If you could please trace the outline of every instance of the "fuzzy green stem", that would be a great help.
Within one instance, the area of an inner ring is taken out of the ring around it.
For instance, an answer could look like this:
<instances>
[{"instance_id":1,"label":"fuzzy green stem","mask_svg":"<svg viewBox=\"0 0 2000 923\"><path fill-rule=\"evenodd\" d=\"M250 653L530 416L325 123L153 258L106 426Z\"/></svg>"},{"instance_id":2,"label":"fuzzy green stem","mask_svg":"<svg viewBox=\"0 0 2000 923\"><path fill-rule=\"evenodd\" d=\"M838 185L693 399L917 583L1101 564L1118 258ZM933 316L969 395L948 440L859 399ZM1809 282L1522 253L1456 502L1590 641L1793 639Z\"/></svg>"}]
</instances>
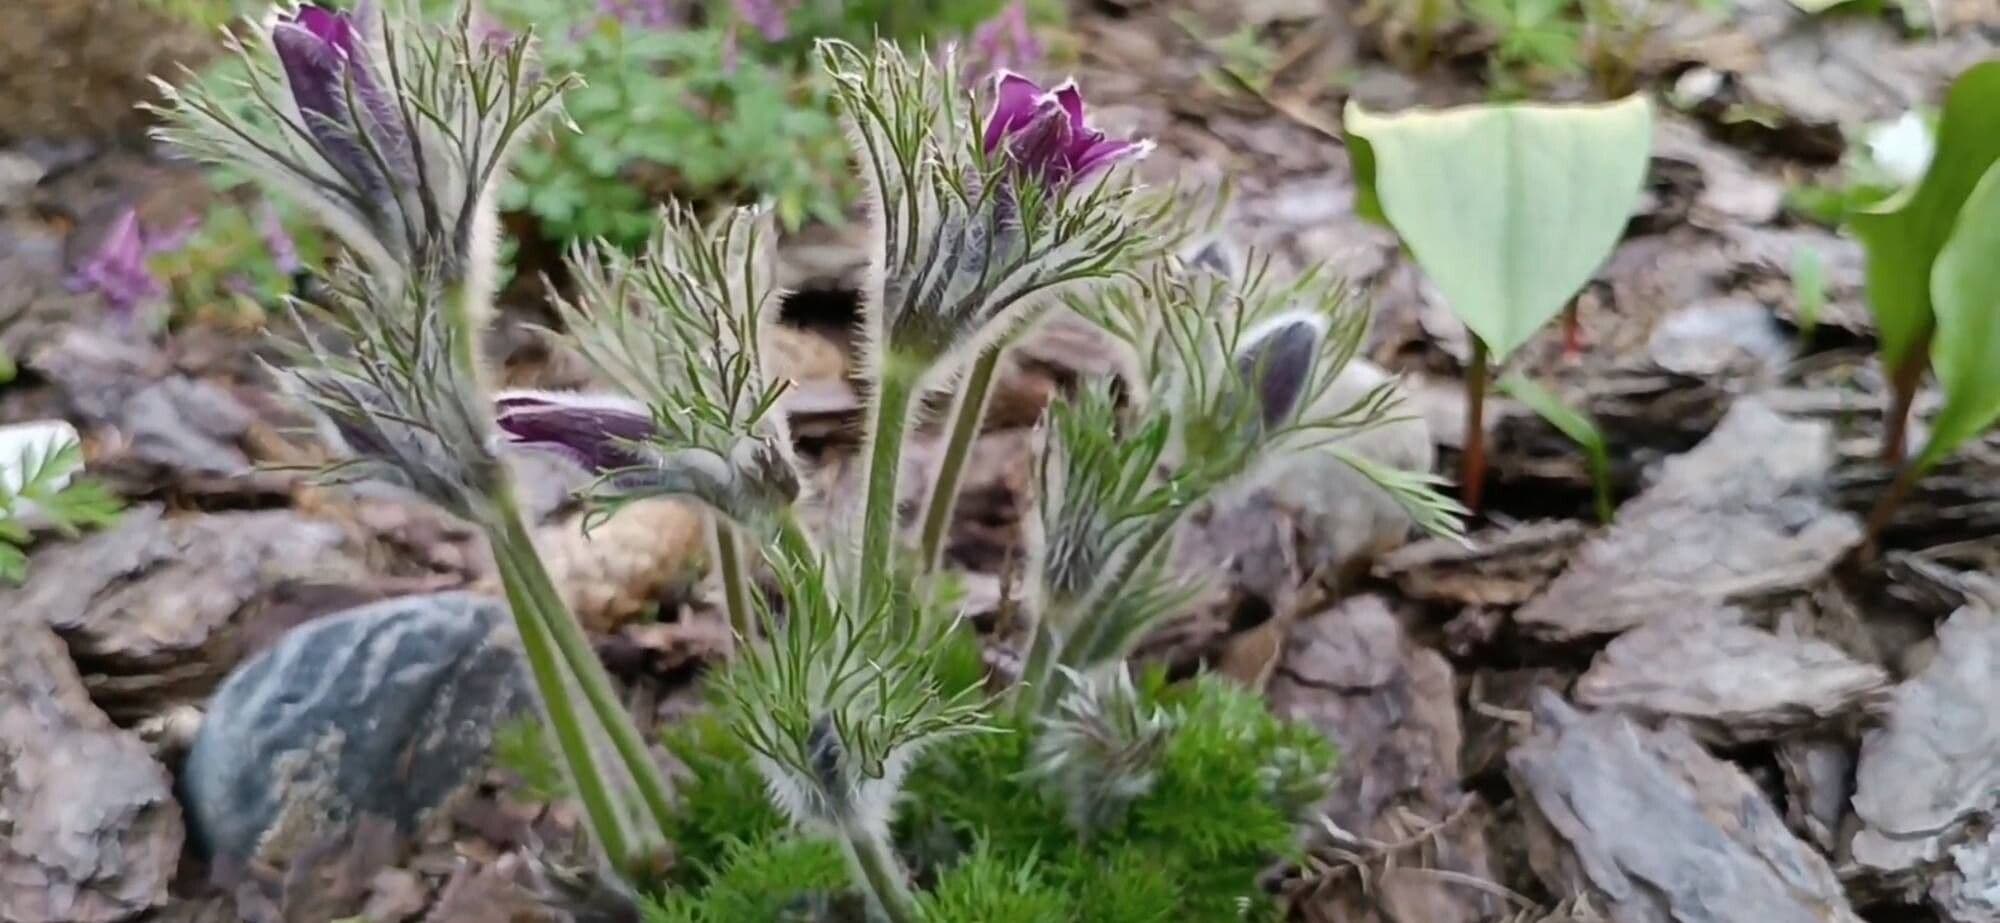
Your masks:
<instances>
[{"instance_id":1,"label":"fuzzy green stem","mask_svg":"<svg viewBox=\"0 0 2000 923\"><path fill-rule=\"evenodd\" d=\"M499 497L503 532L496 546L496 555L504 547L512 556L533 602L547 615L544 622L564 660L575 675L587 701L633 779L648 812L662 832L672 829L675 815L665 779L630 714L626 710L582 628L572 616L536 552L510 491Z\"/></svg>"},{"instance_id":2,"label":"fuzzy green stem","mask_svg":"<svg viewBox=\"0 0 2000 923\"><path fill-rule=\"evenodd\" d=\"M856 576L859 586L865 594L870 588L889 585L882 577L889 571L897 530L897 484L909 406L914 394L917 375L908 365L891 356L886 358L873 400L872 421L868 437L871 444L862 528L860 568ZM868 611L876 600L863 597L861 611Z\"/></svg>"},{"instance_id":3,"label":"fuzzy green stem","mask_svg":"<svg viewBox=\"0 0 2000 923\"><path fill-rule=\"evenodd\" d=\"M871 902L891 923L920 923L921 918L914 898L909 889L900 864L889 848L885 834L860 829L857 823L840 824L843 852L870 896Z\"/></svg>"},{"instance_id":4,"label":"fuzzy green stem","mask_svg":"<svg viewBox=\"0 0 2000 923\"><path fill-rule=\"evenodd\" d=\"M748 579L739 548L739 540L736 528L718 517L712 517L711 532L716 551L718 573L723 586L725 609L731 628L742 643L750 643L755 637L755 623L751 610Z\"/></svg>"},{"instance_id":5,"label":"fuzzy green stem","mask_svg":"<svg viewBox=\"0 0 2000 923\"><path fill-rule=\"evenodd\" d=\"M1024 714L1042 715L1059 701L1062 690L1055 688L1058 675L1056 668L1062 666L1080 669L1092 665L1082 662L1092 657L1108 658L1112 654L1101 650L1105 623L1102 617L1065 619L1079 625L1078 630L1058 646L1054 642L1054 632L1046 630L1051 612L1044 614L1038 623L1023 675ZM1109 576L1083 597L1085 606L1095 606L1098 601L1115 599L1122 594L1144 564L1172 533L1183 511L1176 509L1159 514L1138 537L1132 550Z\"/></svg>"},{"instance_id":6,"label":"fuzzy green stem","mask_svg":"<svg viewBox=\"0 0 2000 923\"><path fill-rule=\"evenodd\" d=\"M777 548L790 557L801 562L811 562L815 560L817 549L812 539L797 518L795 511L787 507L778 521L776 540Z\"/></svg>"},{"instance_id":7,"label":"fuzzy green stem","mask_svg":"<svg viewBox=\"0 0 2000 923\"><path fill-rule=\"evenodd\" d=\"M633 858L617 802L578 719L580 713L571 699L569 688L543 623L549 615L538 610L511 553L501 552L504 537L496 532L491 537L501 581L544 711L545 719L566 762L572 786L581 801L592 833L614 867L622 867Z\"/></svg>"},{"instance_id":8,"label":"fuzzy green stem","mask_svg":"<svg viewBox=\"0 0 2000 923\"><path fill-rule=\"evenodd\" d=\"M954 412L953 419L944 454L927 505L921 534L920 565L927 573L938 566L953 513L958 488L971 447L981 427L991 388L1006 347L1003 342L988 348L975 362L964 381Z\"/></svg>"},{"instance_id":9,"label":"fuzzy green stem","mask_svg":"<svg viewBox=\"0 0 2000 923\"><path fill-rule=\"evenodd\" d=\"M1488 375L1488 351L1485 344L1476 336L1472 338L1472 354L1466 377L1466 420L1461 463L1461 497L1468 511L1476 515L1481 509L1486 471L1484 404Z\"/></svg>"}]
</instances>

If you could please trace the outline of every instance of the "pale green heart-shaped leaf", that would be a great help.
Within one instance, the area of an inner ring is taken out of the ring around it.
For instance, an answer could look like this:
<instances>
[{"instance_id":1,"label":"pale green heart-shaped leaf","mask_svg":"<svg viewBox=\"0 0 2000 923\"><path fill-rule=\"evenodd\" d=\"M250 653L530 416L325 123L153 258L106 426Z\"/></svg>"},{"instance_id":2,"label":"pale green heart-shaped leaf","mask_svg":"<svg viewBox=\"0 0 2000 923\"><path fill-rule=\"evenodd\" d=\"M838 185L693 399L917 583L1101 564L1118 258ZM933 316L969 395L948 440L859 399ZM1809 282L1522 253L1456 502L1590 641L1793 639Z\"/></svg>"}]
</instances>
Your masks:
<instances>
[{"instance_id":1,"label":"pale green heart-shaped leaf","mask_svg":"<svg viewBox=\"0 0 2000 923\"><path fill-rule=\"evenodd\" d=\"M1935 308L1936 335L1932 349L1932 364L1946 395L1946 403L1932 424L1932 434L1919 463L1929 466L2000 419L2000 163L1989 168L1960 209L1955 230L1936 259L1931 281L1931 298Z\"/></svg>"},{"instance_id":2,"label":"pale green heart-shaped leaf","mask_svg":"<svg viewBox=\"0 0 2000 923\"><path fill-rule=\"evenodd\" d=\"M1943 107L1934 154L1921 182L1873 210L1855 216L1851 223L1867 249L1867 297L1876 321L1882 356L1887 364L1898 365L1911 349L1920 348L1933 323L1932 267L1953 231L1959 211L1976 184L2000 156L2000 61L1991 61L1969 68L1953 83Z\"/></svg>"},{"instance_id":3,"label":"pale green heart-shaped leaf","mask_svg":"<svg viewBox=\"0 0 2000 923\"><path fill-rule=\"evenodd\" d=\"M1350 102L1344 116L1358 183L1357 211L1393 227L1455 312L1499 361L1529 338L1585 284L1619 239L1637 200L1649 157L1652 119L1650 103L1636 95L1620 102L1598 105L1485 105L1384 116L1369 113Z\"/></svg>"}]
</instances>

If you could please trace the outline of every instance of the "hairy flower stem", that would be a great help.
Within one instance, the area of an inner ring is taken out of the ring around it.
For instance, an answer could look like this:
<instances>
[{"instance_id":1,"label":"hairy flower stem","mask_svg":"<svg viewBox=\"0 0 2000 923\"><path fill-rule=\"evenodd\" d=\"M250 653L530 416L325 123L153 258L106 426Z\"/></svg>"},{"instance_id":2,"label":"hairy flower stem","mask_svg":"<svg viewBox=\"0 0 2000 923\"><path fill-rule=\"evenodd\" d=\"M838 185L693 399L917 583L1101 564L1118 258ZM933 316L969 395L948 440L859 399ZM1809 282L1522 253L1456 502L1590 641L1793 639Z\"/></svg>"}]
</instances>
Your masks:
<instances>
[{"instance_id":1,"label":"hairy flower stem","mask_svg":"<svg viewBox=\"0 0 2000 923\"><path fill-rule=\"evenodd\" d=\"M509 553L534 605L544 615L543 624L575 677L589 706L603 726L614 749L632 777L648 813L661 832L670 829L676 816L665 780L630 714L625 709L582 629L570 613L536 552L510 491L499 497L502 535L495 545L496 554Z\"/></svg>"},{"instance_id":2,"label":"hairy flower stem","mask_svg":"<svg viewBox=\"0 0 2000 923\"><path fill-rule=\"evenodd\" d=\"M1004 343L989 347L975 362L963 383L945 450L927 505L921 534L920 565L926 572L936 569L940 561L955 504L957 491L971 447L981 427L990 391L1006 347Z\"/></svg>"},{"instance_id":3,"label":"hairy flower stem","mask_svg":"<svg viewBox=\"0 0 2000 923\"><path fill-rule=\"evenodd\" d=\"M814 542L798 518L794 509L787 507L782 512L777 525L776 544L779 551L796 561L811 561L815 559L817 552Z\"/></svg>"},{"instance_id":4,"label":"hairy flower stem","mask_svg":"<svg viewBox=\"0 0 2000 923\"><path fill-rule=\"evenodd\" d=\"M1484 343L1475 336L1472 340L1472 354L1466 377L1466 428L1464 434L1461 463L1461 498L1468 511L1476 515L1481 509L1486 467L1484 407L1488 375L1488 352Z\"/></svg>"},{"instance_id":5,"label":"hairy flower stem","mask_svg":"<svg viewBox=\"0 0 2000 923\"><path fill-rule=\"evenodd\" d=\"M1897 364L1891 377L1892 402L1887 414L1885 435L1881 447L1880 460L1886 465L1900 465L1906 457L1908 425L1911 409L1925 372L1929 364L1929 335L1925 334L1909 351L1902 361Z\"/></svg>"},{"instance_id":6,"label":"hairy flower stem","mask_svg":"<svg viewBox=\"0 0 2000 923\"><path fill-rule=\"evenodd\" d=\"M920 923L921 918L900 864L889 847L886 834L864 829L857 823L841 823L841 844L849 863L868 890L871 902L892 923Z\"/></svg>"},{"instance_id":7,"label":"hairy flower stem","mask_svg":"<svg viewBox=\"0 0 2000 923\"><path fill-rule=\"evenodd\" d=\"M873 400L872 423L868 437L871 446L863 517L860 566L857 583L863 593L888 585L888 581L879 578L890 569L897 528L897 484L909 407L914 394L917 377L913 369L892 355L885 359ZM876 600L864 597L860 602L862 611L867 611Z\"/></svg>"},{"instance_id":8,"label":"hairy flower stem","mask_svg":"<svg viewBox=\"0 0 2000 923\"><path fill-rule=\"evenodd\" d=\"M1107 659L1114 653L1103 650L1105 619L1089 619L1084 629L1056 645L1053 632L1048 627L1053 613L1043 613L1038 620L1023 674L1022 704L1024 715L1037 716L1045 714L1060 701L1062 690L1054 687L1061 675L1055 670L1059 665L1082 670L1093 665L1097 659ZM1134 547L1107 579L1084 597L1086 606L1097 600L1116 599L1137 574L1139 569L1164 543L1180 520L1181 511L1176 510L1159 515L1137 539ZM1073 623L1086 620L1065 618Z\"/></svg>"},{"instance_id":9,"label":"hairy flower stem","mask_svg":"<svg viewBox=\"0 0 2000 923\"><path fill-rule=\"evenodd\" d=\"M731 628L741 643L750 643L755 638L755 621L751 612L748 578L739 548L740 541L735 527L717 518L711 524L711 534L716 551L717 568L723 587L725 609Z\"/></svg>"},{"instance_id":10,"label":"hairy flower stem","mask_svg":"<svg viewBox=\"0 0 2000 923\"><path fill-rule=\"evenodd\" d=\"M489 535L495 550L495 558L505 594L543 705L545 717L568 768L570 781L584 809L589 828L614 867L623 867L633 859L620 810L578 718L581 713L576 707L544 623L548 614L538 611L512 551L501 551L505 536L495 531Z\"/></svg>"}]
</instances>

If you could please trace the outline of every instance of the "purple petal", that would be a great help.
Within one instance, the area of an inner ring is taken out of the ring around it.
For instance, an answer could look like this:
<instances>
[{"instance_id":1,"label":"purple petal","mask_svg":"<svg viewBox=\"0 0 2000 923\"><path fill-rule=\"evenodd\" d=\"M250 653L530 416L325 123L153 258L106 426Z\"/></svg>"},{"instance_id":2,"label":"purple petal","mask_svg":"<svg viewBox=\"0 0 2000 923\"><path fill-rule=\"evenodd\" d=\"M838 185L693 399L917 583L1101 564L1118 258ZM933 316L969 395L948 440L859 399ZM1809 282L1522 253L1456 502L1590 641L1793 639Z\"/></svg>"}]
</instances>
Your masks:
<instances>
[{"instance_id":1,"label":"purple petal","mask_svg":"<svg viewBox=\"0 0 2000 923\"><path fill-rule=\"evenodd\" d=\"M1044 97L1033 119L1008 139L1007 152L1022 169L1047 181L1060 181L1066 178L1070 170L1068 158L1073 139L1067 114L1055 100Z\"/></svg>"},{"instance_id":2,"label":"purple petal","mask_svg":"<svg viewBox=\"0 0 2000 923\"><path fill-rule=\"evenodd\" d=\"M356 46L357 38L351 19L345 14L322 8L309 6L300 9L291 22L309 33L315 38L347 55L351 56Z\"/></svg>"},{"instance_id":3,"label":"purple petal","mask_svg":"<svg viewBox=\"0 0 2000 923\"><path fill-rule=\"evenodd\" d=\"M1081 134L1088 131L1084 113L1084 102L1077 84L1070 79L1051 92L1055 99L1069 115L1071 131Z\"/></svg>"},{"instance_id":4,"label":"purple petal","mask_svg":"<svg viewBox=\"0 0 2000 923\"><path fill-rule=\"evenodd\" d=\"M997 151L1006 136L1019 130L1035 118L1044 94L1039 85L1027 78L1011 72L1001 71L995 77L995 101L988 118L983 141L985 149L989 154Z\"/></svg>"},{"instance_id":5,"label":"purple petal","mask_svg":"<svg viewBox=\"0 0 2000 923\"><path fill-rule=\"evenodd\" d=\"M295 19L278 23L271 36L289 88L309 134L334 165L372 198L387 193L387 181L357 136L365 131L395 173L406 182L414 182L414 156L395 101L368 66L362 34L352 16L306 7ZM359 123L348 105L348 80L362 109Z\"/></svg>"},{"instance_id":6,"label":"purple petal","mask_svg":"<svg viewBox=\"0 0 2000 923\"><path fill-rule=\"evenodd\" d=\"M332 118L337 124L347 120L343 84L346 62L345 53L308 27L297 23L280 22L272 31L272 40L294 100L300 110L309 115L315 113Z\"/></svg>"},{"instance_id":7,"label":"purple petal","mask_svg":"<svg viewBox=\"0 0 2000 923\"><path fill-rule=\"evenodd\" d=\"M1070 162L1071 176L1080 178L1100 169L1109 168L1121 160L1138 157L1147 149L1146 145L1134 142L1108 139L1100 133L1094 133L1097 139L1086 143L1079 148L1073 147Z\"/></svg>"},{"instance_id":8,"label":"purple petal","mask_svg":"<svg viewBox=\"0 0 2000 923\"><path fill-rule=\"evenodd\" d=\"M70 278L70 287L77 291L94 291L104 299L114 318L129 322L140 306L157 300L165 295L165 286L153 273L146 261L148 250L134 209L127 209L109 228L94 254Z\"/></svg>"},{"instance_id":9,"label":"purple petal","mask_svg":"<svg viewBox=\"0 0 2000 923\"><path fill-rule=\"evenodd\" d=\"M1252 343L1238 359L1239 372L1252 381L1258 395L1263 423L1266 427L1274 426L1291 412L1303 393L1320 345L1323 327L1311 320L1297 319L1272 329Z\"/></svg>"},{"instance_id":10,"label":"purple petal","mask_svg":"<svg viewBox=\"0 0 2000 923\"><path fill-rule=\"evenodd\" d=\"M579 395L550 395L511 393L495 397L496 423L511 443L556 452L567 457L589 470L600 473L641 464L643 460L628 444L649 438L655 432L651 414L626 403Z\"/></svg>"}]
</instances>

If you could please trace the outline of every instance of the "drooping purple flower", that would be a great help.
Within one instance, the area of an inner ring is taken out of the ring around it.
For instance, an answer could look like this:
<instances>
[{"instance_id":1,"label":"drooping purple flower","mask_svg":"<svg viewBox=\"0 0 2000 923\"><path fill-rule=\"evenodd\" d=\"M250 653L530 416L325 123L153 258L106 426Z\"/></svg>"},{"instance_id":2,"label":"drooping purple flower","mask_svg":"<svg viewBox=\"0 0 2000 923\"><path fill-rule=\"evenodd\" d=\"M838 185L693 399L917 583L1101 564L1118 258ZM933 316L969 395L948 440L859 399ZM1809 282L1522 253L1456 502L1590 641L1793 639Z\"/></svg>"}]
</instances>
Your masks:
<instances>
[{"instance_id":1,"label":"drooping purple flower","mask_svg":"<svg viewBox=\"0 0 2000 923\"><path fill-rule=\"evenodd\" d=\"M72 291L95 291L104 298L113 318L128 324L143 306L162 299L166 292L165 286L148 265L147 258L154 251L148 248L135 209L128 208L111 226L90 258L81 265L68 281Z\"/></svg>"},{"instance_id":2,"label":"drooping purple flower","mask_svg":"<svg viewBox=\"0 0 2000 923\"><path fill-rule=\"evenodd\" d=\"M495 396L496 424L510 444L553 452L596 474L642 465L645 461L633 445L650 437L656 432L652 416L642 405L620 398L595 395L525 391L511 391Z\"/></svg>"},{"instance_id":3,"label":"drooping purple flower","mask_svg":"<svg viewBox=\"0 0 2000 923\"><path fill-rule=\"evenodd\" d=\"M983 145L988 155L1001 154L1011 159L1021 170L1052 184L1072 182L1124 160L1142 156L1151 148L1148 142L1114 139L1088 125L1081 93L1074 81L1067 81L1052 91L1044 91L1039 84L1018 74L1002 70L995 77L995 101L984 128Z\"/></svg>"},{"instance_id":4,"label":"drooping purple flower","mask_svg":"<svg viewBox=\"0 0 2000 923\"><path fill-rule=\"evenodd\" d=\"M1029 68L1039 65L1045 50L1031 28L1026 0L1014 0L993 17L976 27L969 43L968 66L978 73Z\"/></svg>"},{"instance_id":5,"label":"drooping purple flower","mask_svg":"<svg viewBox=\"0 0 2000 923\"><path fill-rule=\"evenodd\" d=\"M370 199L388 193L390 177L381 169L377 154L399 181L408 182L414 175L414 155L396 104L371 67L363 26L366 9L352 14L308 6L281 20L272 30L272 41L294 102L308 132L329 163ZM351 86L352 98L360 103L358 113L349 104Z\"/></svg>"},{"instance_id":6,"label":"drooping purple flower","mask_svg":"<svg viewBox=\"0 0 2000 923\"><path fill-rule=\"evenodd\" d=\"M1305 390L1326 329L1324 319L1311 315L1290 315L1277 318L1263 328L1245 337L1250 341L1237 358L1239 372L1251 384L1258 400L1264 427L1275 427L1294 410Z\"/></svg>"},{"instance_id":7,"label":"drooping purple flower","mask_svg":"<svg viewBox=\"0 0 2000 923\"><path fill-rule=\"evenodd\" d=\"M737 16L757 30L766 42L780 42L789 34L787 19L790 9L794 4L793 0L732 0L732 5Z\"/></svg>"}]
</instances>

